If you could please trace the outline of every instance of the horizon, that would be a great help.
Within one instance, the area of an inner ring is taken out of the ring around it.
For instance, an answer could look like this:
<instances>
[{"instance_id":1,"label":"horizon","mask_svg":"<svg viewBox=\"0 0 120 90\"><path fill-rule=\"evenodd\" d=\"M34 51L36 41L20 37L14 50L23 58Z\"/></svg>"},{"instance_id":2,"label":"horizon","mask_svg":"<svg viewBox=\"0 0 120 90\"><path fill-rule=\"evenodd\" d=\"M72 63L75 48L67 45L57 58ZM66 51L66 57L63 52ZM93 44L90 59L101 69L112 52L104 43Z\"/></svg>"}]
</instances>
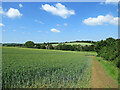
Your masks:
<instances>
[{"instance_id":1,"label":"horizon","mask_svg":"<svg viewBox=\"0 0 120 90\"><path fill-rule=\"evenodd\" d=\"M117 39L118 39L118 21L117 23L118 17L118 5L113 4L109 4L98 2L81 2L77 3L69 2L58 2L60 3L54 2L42 2L38 3L20 2L4 2L3 1L1 9L0 7L0 13L2 16L3 23L0 23L0 27L2 27L2 43L24 43L27 41L32 41L36 43L53 42L80 41L84 40L85 41L97 41L104 40L107 38L111 37Z\"/></svg>"},{"instance_id":2,"label":"horizon","mask_svg":"<svg viewBox=\"0 0 120 90\"><path fill-rule=\"evenodd\" d=\"M76 41L80 41L78 42L79 43L79 42L84 42L84 41L98 42L98 41L94 41L94 40L71 40L71 41L51 41L51 42L35 42L33 41L35 44L39 44L40 43L41 44L41 43L66 43L67 42L67 43L76 42L77 43ZM4 42L4 43L3 42L1 44L23 44L26 43L27 41L22 43L19 43L19 42ZM108 37L108 38L113 38L113 37ZM104 40L106 40L107 38L105 39ZM85 42L86 44L87 42ZM119 38L116 38L119 39ZM115 38L114 39L115 39ZM103 40L103 39L102 39ZM32 40L31 40L32 41ZM101 41L101 40L100 41Z\"/></svg>"}]
</instances>

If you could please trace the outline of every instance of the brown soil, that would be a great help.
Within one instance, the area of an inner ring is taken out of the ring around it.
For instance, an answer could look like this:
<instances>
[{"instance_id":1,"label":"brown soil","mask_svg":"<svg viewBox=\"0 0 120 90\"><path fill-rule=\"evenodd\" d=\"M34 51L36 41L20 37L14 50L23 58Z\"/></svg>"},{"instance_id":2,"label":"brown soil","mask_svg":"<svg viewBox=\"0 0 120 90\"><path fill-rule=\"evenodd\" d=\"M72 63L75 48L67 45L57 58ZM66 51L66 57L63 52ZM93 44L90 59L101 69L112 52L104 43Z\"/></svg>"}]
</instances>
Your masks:
<instances>
[{"instance_id":1,"label":"brown soil","mask_svg":"<svg viewBox=\"0 0 120 90\"><path fill-rule=\"evenodd\" d=\"M108 74L97 60L96 61L94 56L93 55L92 65L92 69L91 82L92 88L118 88L118 86L116 82L113 78L108 75Z\"/></svg>"}]
</instances>

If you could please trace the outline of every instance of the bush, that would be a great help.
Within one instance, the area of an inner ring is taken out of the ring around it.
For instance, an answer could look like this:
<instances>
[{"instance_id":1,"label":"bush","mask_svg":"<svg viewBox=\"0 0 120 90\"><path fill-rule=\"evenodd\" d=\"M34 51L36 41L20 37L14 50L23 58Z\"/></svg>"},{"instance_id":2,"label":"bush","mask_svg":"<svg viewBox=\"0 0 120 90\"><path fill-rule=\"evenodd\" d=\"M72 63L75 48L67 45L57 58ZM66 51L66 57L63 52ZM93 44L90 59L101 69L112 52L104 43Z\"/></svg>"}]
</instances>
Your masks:
<instances>
[{"instance_id":1,"label":"bush","mask_svg":"<svg viewBox=\"0 0 120 90\"><path fill-rule=\"evenodd\" d=\"M33 48L34 46L34 42L32 41L27 41L25 44L26 47L29 48Z\"/></svg>"}]
</instances>

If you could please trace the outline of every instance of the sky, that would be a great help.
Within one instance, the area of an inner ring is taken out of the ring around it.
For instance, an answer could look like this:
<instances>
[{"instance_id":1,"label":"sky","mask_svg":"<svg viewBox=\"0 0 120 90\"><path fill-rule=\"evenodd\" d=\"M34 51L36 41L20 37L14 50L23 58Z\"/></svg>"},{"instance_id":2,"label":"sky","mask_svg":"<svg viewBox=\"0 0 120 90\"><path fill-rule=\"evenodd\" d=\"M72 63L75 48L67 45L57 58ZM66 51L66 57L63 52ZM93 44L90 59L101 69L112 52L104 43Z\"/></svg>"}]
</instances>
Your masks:
<instances>
[{"instance_id":1,"label":"sky","mask_svg":"<svg viewBox=\"0 0 120 90\"><path fill-rule=\"evenodd\" d=\"M103 39L104 40L107 38L112 37L117 39L118 37L118 6L116 3L100 2L50 2L52 3L46 2L4 2L0 8L0 15L2 15L2 22L0 22L0 27L2 27L2 42L5 43L24 43L27 41L33 41L37 43L46 42L63 42L68 41L83 40L87 40L98 41Z\"/></svg>"}]
</instances>

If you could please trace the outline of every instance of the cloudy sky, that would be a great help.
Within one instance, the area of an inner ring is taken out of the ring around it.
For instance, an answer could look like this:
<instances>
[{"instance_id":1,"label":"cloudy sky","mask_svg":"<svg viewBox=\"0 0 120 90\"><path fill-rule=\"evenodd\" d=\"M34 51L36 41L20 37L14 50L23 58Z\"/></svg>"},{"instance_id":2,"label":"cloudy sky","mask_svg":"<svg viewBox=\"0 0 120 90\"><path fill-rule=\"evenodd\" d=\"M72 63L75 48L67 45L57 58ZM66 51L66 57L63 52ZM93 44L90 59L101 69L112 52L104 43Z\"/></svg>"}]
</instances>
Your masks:
<instances>
[{"instance_id":1,"label":"cloudy sky","mask_svg":"<svg viewBox=\"0 0 120 90\"><path fill-rule=\"evenodd\" d=\"M31 40L35 42L53 42L57 41L60 42L64 41L81 40L91 40L96 41L110 37L117 38L118 36L118 8L117 4L112 2L113 3L108 2L111 0L105 0L108 1L104 3L102 2L80 2L74 3L70 2L68 3L62 2L56 3L58 2L53 3L43 2L32 3L26 2L28 3L23 2L11 3L3 3L1 8L0 6L0 13L2 16L2 22L0 22L0 27L2 27L2 37L3 43L14 42L19 43L23 43L29 40Z\"/></svg>"}]
</instances>

